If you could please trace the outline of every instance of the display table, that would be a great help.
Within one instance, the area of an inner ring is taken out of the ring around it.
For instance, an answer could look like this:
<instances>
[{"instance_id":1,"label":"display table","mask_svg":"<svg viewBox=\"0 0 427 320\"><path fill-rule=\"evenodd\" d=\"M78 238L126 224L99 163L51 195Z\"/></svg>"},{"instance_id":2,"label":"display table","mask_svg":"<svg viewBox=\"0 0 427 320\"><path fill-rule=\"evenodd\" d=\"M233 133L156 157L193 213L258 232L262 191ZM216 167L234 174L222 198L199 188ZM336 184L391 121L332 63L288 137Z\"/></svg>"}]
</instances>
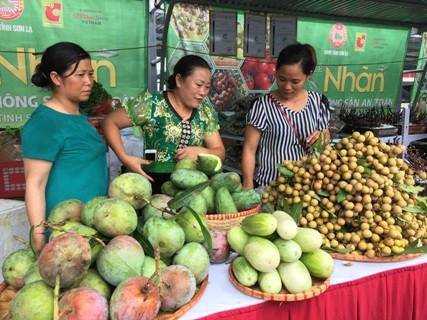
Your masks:
<instances>
[{"instance_id":1,"label":"display table","mask_svg":"<svg viewBox=\"0 0 427 320\"><path fill-rule=\"evenodd\" d=\"M352 262L352 266L344 266L345 261L335 259L335 270L331 278L331 284L323 294L307 300L294 302L285 302L267 301L251 297L240 292L232 284L228 276L228 264L211 265L209 273L209 283L204 294L194 307L180 319L240 319L244 320L259 319L290 319L297 320L301 319L332 320L363 320L368 319L383 320L426 320L427 292L427 255L423 255L414 259L396 262L379 263L375 262Z\"/></svg>"}]
</instances>

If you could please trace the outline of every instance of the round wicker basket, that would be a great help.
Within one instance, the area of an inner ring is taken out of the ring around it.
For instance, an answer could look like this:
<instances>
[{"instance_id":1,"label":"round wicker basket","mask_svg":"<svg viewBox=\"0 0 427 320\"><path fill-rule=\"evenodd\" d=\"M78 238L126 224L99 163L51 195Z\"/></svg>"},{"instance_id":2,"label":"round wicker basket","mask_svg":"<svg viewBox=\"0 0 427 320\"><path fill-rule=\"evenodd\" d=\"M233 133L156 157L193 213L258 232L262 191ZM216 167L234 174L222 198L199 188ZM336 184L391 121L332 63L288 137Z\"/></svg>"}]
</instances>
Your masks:
<instances>
[{"instance_id":1,"label":"round wicker basket","mask_svg":"<svg viewBox=\"0 0 427 320\"><path fill-rule=\"evenodd\" d=\"M284 289L279 293L268 293L261 291L258 285L252 287L248 287L241 285L235 277L232 269L232 265L230 263L228 270L229 276L232 283L238 290L247 295L258 298L266 300L280 301L289 302L305 300L312 298L321 294L326 291L329 286L330 282L330 278L320 279L313 277L312 276L313 286L309 291L293 294Z\"/></svg>"},{"instance_id":2,"label":"round wicker basket","mask_svg":"<svg viewBox=\"0 0 427 320\"><path fill-rule=\"evenodd\" d=\"M208 224L210 230L225 230L227 231L233 227L240 225L242 220L247 216L252 215L258 213L261 207L261 204L260 204L248 210L230 214L208 214L205 216L207 220Z\"/></svg>"}]
</instances>

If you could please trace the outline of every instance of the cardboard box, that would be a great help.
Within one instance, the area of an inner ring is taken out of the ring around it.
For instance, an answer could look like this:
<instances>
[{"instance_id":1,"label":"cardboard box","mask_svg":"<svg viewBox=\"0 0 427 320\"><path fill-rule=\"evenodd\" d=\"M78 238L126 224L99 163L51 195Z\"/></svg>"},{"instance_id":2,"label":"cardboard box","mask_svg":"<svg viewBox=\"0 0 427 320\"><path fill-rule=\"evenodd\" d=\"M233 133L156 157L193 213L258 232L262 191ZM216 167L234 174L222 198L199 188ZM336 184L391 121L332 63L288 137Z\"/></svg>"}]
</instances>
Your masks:
<instances>
[{"instance_id":1,"label":"cardboard box","mask_svg":"<svg viewBox=\"0 0 427 320\"><path fill-rule=\"evenodd\" d=\"M14 161L0 162L0 198L19 198L25 196L25 178L23 161L22 160L18 161Z\"/></svg>"}]
</instances>

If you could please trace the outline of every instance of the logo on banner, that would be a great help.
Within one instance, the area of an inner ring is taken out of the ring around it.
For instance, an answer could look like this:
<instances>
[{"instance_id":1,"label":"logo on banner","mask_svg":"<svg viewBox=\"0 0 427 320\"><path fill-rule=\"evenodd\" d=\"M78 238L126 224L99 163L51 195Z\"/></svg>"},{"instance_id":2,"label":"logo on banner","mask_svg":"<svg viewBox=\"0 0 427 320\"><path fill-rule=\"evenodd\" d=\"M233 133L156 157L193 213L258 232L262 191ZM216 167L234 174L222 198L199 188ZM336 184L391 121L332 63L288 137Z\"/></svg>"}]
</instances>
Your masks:
<instances>
[{"instance_id":1,"label":"logo on banner","mask_svg":"<svg viewBox=\"0 0 427 320\"><path fill-rule=\"evenodd\" d=\"M8 1L0 1L0 20L14 20L18 18L23 13L24 7L24 1L22 0L10 0Z\"/></svg>"},{"instance_id":2,"label":"logo on banner","mask_svg":"<svg viewBox=\"0 0 427 320\"><path fill-rule=\"evenodd\" d=\"M355 47L355 51L357 51L361 52L365 51L366 43L366 39L367 35L368 34L364 33L357 32L356 35Z\"/></svg>"},{"instance_id":3,"label":"logo on banner","mask_svg":"<svg viewBox=\"0 0 427 320\"><path fill-rule=\"evenodd\" d=\"M335 48L340 48L346 43L347 37L347 32L346 28L343 24L339 23L335 23L332 27L329 33L329 41L331 45Z\"/></svg>"},{"instance_id":4,"label":"logo on banner","mask_svg":"<svg viewBox=\"0 0 427 320\"><path fill-rule=\"evenodd\" d=\"M63 18L63 5L62 0L51 1L49 0L42 0L43 20L43 26L46 27L57 27L62 28L64 27Z\"/></svg>"}]
</instances>

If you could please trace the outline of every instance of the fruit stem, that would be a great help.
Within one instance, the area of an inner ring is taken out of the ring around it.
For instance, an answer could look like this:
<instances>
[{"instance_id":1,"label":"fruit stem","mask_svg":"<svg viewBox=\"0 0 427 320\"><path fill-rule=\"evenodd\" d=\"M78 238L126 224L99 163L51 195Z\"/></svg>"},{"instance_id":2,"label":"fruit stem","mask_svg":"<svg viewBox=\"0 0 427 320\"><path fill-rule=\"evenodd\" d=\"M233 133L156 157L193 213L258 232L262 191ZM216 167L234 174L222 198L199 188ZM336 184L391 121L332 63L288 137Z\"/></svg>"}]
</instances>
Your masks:
<instances>
[{"instance_id":1,"label":"fruit stem","mask_svg":"<svg viewBox=\"0 0 427 320\"><path fill-rule=\"evenodd\" d=\"M54 314L53 315L53 320L59 320L59 298L60 280L60 276L59 273L56 277L54 292L53 309Z\"/></svg>"},{"instance_id":2,"label":"fruit stem","mask_svg":"<svg viewBox=\"0 0 427 320\"><path fill-rule=\"evenodd\" d=\"M13 239L20 242L25 245L28 249L32 249L30 244L23 239L19 237L18 237L15 235L13 235Z\"/></svg>"}]
</instances>

